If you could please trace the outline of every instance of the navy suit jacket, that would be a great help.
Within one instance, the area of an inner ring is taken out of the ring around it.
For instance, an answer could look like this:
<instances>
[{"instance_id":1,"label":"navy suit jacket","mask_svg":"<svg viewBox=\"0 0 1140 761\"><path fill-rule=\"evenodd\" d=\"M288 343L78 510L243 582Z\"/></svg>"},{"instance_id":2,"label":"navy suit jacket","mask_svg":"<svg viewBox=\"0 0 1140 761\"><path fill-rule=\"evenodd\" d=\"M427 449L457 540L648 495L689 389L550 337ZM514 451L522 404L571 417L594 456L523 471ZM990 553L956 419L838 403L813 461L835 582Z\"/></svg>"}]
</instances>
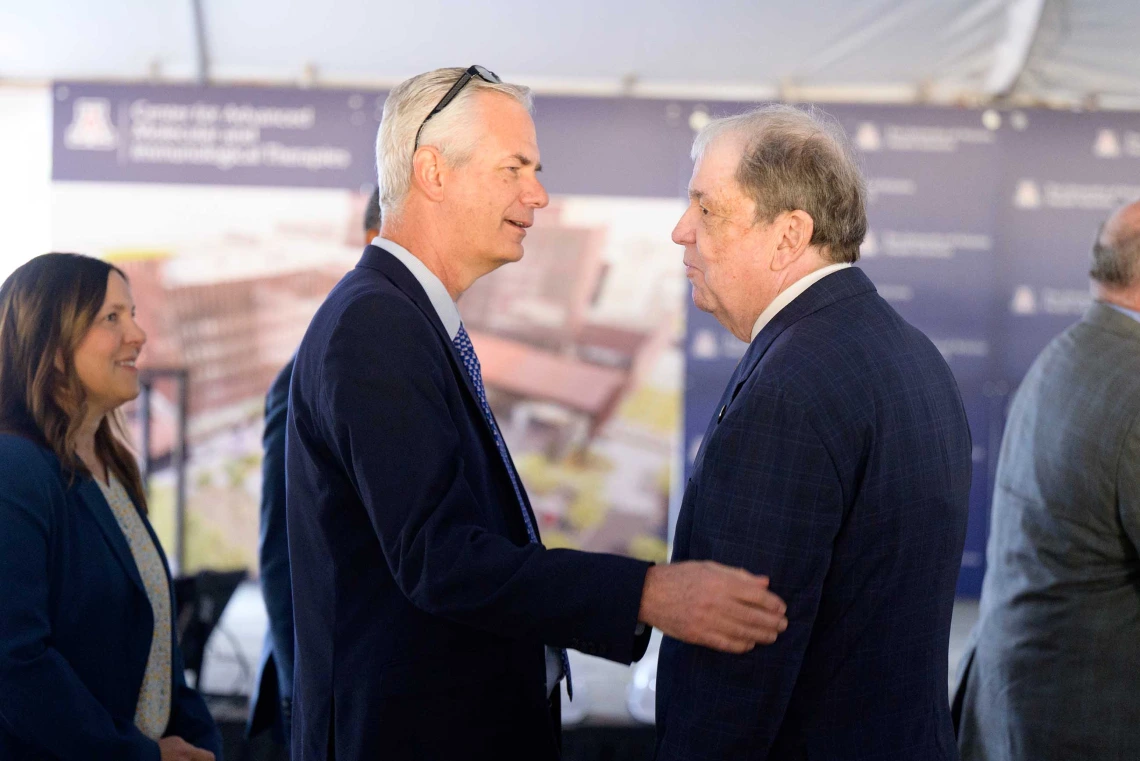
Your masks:
<instances>
[{"instance_id":1,"label":"navy suit jacket","mask_svg":"<svg viewBox=\"0 0 1140 761\"><path fill-rule=\"evenodd\" d=\"M771 576L771 589L788 603L788 628L773 646L760 646L744 656L723 654L666 638L661 648L657 685L658 759L729 759L930 761L957 758L948 702L948 643L954 594L964 540L971 475L971 439L956 384L943 358L925 336L908 324L881 298L862 271L852 267L826 276L781 310L752 342L734 374L703 439L683 501L676 530L673 560L708 559Z\"/></svg>"},{"instance_id":2,"label":"navy suit jacket","mask_svg":"<svg viewBox=\"0 0 1140 761\"><path fill-rule=\"evenodd\" d=\"M264 643L261 665L250 702L248 733L251 737L271 728L278 743L285 743L289 735L293 673L293 608L286 524L285 457L285 427L288 405L288 396L294 361L292 357L275 378L266 397L264 420L259 555L260 585L268 617L268 628Z\"/></svg>"},{"instance_id":3,"label":"navy suit jacket","mask_svg":"<svg viewBox=\"0 0 1140 761\"><path fill-rule=\"evenodd\" d=\"M93 761L159 761L159 746L136 730L133 721L153 635L153 613L129 546L98 485L90 478L77 478L71 486L54 453L16 434L0 434L0 631L0 757L6 761L47 761L51 759L89 759ZM172 707L167 732L221 756L220 735L200 696L186 685L178 640L172 633ZM149 534L161 556L162 548L145 518Z\"/></svg>"},{"instance_id":4,"label":"navy suit jacket","mask_svg":"<svg viewBox=\"0 0 1140 761\"><path fill-rule=\"evenodd\" d=\"M287 427L287 508L296 636L292 749L294 761L325 759L557 759L557 736L545 687L545 645L571 647L627 664L644 652L648 637L634 637L647 563L620 557L546 548L528 542L520 506L460 358L421 285L396 257L369 245L357 267L334 288L313 319L298 352L292 380Z\"/></svg>"}]
</instances>

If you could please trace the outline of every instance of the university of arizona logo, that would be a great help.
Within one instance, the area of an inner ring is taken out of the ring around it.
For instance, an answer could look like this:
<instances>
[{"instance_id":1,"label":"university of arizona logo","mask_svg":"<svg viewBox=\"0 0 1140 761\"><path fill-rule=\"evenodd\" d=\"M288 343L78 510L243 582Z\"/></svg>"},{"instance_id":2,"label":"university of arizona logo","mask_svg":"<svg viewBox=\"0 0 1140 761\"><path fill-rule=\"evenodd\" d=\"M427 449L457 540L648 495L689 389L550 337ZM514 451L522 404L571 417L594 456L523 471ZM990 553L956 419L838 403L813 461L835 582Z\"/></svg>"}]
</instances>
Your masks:
<instances>
[{"instance_id":1,"label":"university of arizona logo","mask_svg":"<svg viewBox=\"0 0 1140 761\"><path fill-rule=\"evenodd\" d=\"M1018 182L1013 200L1015 208L1026 209L1035 209L1041 207L1041 193L1037 183L1030 179L1023 179Z\"/></svg>"},{"instance_id":2,"label":"university of arizona logo","mask_svg":"<svg viewBox=\"0 0 1140 761\"><path fill-rule=\"evenodd\" d=\"M879 254L879 247L876 234L872 230L868 230L860 247L860 255L865 258L873 258Z\"/></svg>"},{"instance_id":3,"label":"university of arizona logo","mask_svg":"<svg viewBox=\"0 0 1140 761\"><path fill-rule=\"evenodd\" d=\"M109 100L101 98L77 98L73 104L72 122L66 129L64 135L64 145L70 150L96 150L107 151L116 149L118 137L111 118L111 104Z\"/></svg>"},{"instance_id":4,"label":"university of arizona logo","mask_svg":"<svg viewBox=\"0 0 1140 761\"><path fill-rule=\"evenodd\" d=\"M1109 129L1102 129L1098 133L1093 146L1093 152L1096 157L1103 158L1116 158L1121 156L1121 143L1115 130Z\"/></svg>"},{"instance_id":5,"label":"university of arizona logo","mask_svg":"<svg viewBox=\"0 0 1140 761\"><path fill-rule=\"evenodd\" d=\"M1012 313L1019 315L1032 315L1038 312L1036 295L1030 286L1024 285L1016 288L1014 292L1010 307Z\"/></svg>"},{"instance_id":6,"label":"university of arizona logo","mask_svg":"<svg viewBox=\"0 0 1140 761\"><path fill-rule=\"evenodd\" d=\"M882 147L882 140L880 132L877 126L872 122L864 122L858 127L855 137L855 141L857 145L861 150L870 152L875 151L879 151Z\"/></svg>"}]
</instances>

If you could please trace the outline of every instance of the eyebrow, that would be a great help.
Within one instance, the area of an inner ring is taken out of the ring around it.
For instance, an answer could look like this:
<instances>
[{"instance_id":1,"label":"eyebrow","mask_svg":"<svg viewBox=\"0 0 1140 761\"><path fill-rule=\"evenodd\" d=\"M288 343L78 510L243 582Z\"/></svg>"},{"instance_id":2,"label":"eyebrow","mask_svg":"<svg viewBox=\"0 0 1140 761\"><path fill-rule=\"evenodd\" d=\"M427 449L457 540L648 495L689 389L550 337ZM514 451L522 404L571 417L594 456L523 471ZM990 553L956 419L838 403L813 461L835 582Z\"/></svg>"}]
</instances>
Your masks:
<instances>
[{"instance_id":1,"label":"eyebrow","mask_svg":"<svg viewBox=\"0 0 1140 761\"><path fill-rule=\"evenodd\" d=\"M121 303L117 303L109 305L111 311L130 311L136 308L134 305L129 305Z\"/></svg>"},{"instance_id":2,"label":"eyebrow","mask_svg":"<svg viewBox=\"0 0 1140 761\"><path fill-rule=\"evenodd\" d=\"M698 203L707 202L709 199L708 194L701 190L689 189L688 194L690 200Z\"/></svg>"},{"instance_id":3,"label":"eyebrow","mask_svg":"<svg viewBox=\"0 0 1140 761\"><path fill-rule=\"evenodd\" d=\"M535 163L532 159L520 153L512 154L512 158L516 160L523 166L529 166ZM542 172L543 166L540 161L535 168L535 172Z\"/></svg>"}]
</instances>

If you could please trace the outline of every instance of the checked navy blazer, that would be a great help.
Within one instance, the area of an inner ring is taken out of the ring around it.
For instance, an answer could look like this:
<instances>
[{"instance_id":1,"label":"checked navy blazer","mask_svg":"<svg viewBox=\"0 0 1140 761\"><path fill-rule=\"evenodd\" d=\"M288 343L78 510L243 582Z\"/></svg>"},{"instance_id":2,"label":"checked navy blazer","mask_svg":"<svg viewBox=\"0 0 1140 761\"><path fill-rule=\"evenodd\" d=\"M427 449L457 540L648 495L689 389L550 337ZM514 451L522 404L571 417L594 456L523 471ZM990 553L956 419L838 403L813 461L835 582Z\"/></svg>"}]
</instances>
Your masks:
<instances>
[{"instance_id":1,"label":"checked navy blazer","mask_svg":"<svg viewBox=\"0 0 1140 761\"><path fill-rule=\"evenodd\" d=\"M742 655L722 654L667 638L661 648L657 686L658 760L887 759L894 761L957 759L947 695L948 645L953 600L965 534L971 470L971 437L955 380L935 346L884 302L862 270L851 268L827 275L790 303L753 340L729 384L704 437L684 497L676 530L673 560L712 560L770 576L772 590L787 602L789 626L776 643Z\"/></svg>"}]
</instances>

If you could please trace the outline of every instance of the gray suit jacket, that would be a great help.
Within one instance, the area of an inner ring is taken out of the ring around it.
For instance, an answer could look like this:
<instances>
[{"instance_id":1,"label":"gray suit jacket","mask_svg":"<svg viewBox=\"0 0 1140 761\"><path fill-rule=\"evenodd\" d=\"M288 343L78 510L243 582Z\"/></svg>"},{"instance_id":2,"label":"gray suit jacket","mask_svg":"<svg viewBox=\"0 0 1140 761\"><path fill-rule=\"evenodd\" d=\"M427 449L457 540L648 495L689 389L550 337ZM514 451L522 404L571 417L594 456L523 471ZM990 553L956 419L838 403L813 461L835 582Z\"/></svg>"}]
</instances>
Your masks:
<instances>
[{"instance_id":1,"label":"gray suit jacket","mask_svg":"<svg viewBox=\"0 0 1140 761\"><path fill-rule=\"evenodd\" d=\"M1013 401L1000 453L979 621L961 668L954 706L959 715L959 746L963 761L1140 760L1140 463L1140 323L1099 302L1079 322L1054 339L1033 364Z\"/></svg>"}]
</instances>

